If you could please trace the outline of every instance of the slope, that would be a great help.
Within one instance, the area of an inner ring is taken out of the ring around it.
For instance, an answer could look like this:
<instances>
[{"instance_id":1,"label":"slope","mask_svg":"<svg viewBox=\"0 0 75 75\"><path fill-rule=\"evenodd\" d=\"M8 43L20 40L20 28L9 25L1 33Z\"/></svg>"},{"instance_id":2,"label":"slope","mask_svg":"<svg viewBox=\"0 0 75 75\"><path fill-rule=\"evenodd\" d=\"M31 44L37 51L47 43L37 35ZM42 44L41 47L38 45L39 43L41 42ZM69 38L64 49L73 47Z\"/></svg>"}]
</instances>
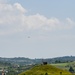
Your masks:
<instances>
[{"instance_id":1,"label":"slope","mask_svg":"<svg viewBox=\"0 0 75 75\"><path fill-rule=\"evenodd\" d=\"M51 65L38 65L29 70L18 75L62 75L60 74L65 75L71 75L71 73L67 71L57 68Z\"/></svg>"}]
</instances>

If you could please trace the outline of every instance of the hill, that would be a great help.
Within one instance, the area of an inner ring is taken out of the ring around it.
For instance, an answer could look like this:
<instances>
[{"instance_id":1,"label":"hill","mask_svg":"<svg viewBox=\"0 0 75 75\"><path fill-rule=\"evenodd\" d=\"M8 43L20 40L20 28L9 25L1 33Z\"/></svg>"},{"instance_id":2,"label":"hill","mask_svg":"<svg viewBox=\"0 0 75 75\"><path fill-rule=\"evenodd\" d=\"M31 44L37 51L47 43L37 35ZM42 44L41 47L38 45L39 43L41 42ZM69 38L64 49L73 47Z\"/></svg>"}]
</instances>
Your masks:
<instances>
[{"instance_id":1,"label":"hill","mask_svg":"<svg viewBox=\"0 0 75 75\"><path fill-rule=\"evenodd\" d=\"M59 68L66 70L69 70L70 66L73 67L74 71L75 69L75 61L71 62L61 63L54 63L50 65L52 65Z\"/></svg>"},{"instance_id":2,"label":"hill","mask_svg":"<svg viewBox=\"0 0 75 75\"><path fill-rule=\"evenodd\" d=\"M20 74L18 75L62 75L60 74L65 75L71 75L71 73L65 70L60 69L55 67L51 65L38 65L36 66L35 66L31 69L27 71Z\"/></svg>"},{"instance_id":3,"label":"hill","mask_svg":"<svg viewBox=\"0 0 75 75\"><path fill-rule=\"evenodd\" d=\"M37 59L33 59L22 57L8 58L4 58L0 57L0 62L8 63L9 65L9 63L13 64L26 65L34 64L38 64L42 63L42 59L43 58ZM49 63L49 64L54 63L63 63L75 61L75 56L66 56L62 57L50 58L43 59L45 61Z\"/></svg>"}]
</instances>

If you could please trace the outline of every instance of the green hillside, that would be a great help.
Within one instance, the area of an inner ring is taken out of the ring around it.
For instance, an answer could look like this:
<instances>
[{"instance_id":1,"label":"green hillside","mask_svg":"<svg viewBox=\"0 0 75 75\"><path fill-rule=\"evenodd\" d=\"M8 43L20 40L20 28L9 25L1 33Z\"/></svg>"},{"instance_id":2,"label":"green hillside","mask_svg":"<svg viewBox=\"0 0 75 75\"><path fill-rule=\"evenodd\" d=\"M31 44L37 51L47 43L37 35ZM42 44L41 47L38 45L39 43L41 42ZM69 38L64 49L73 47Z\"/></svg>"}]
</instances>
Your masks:
<instances>
[{"instance_id":1,"label":"green hillside","mask_svg":"<svg viewBox=\"0 0 75 75\"><path fill-rule=\"evenodd\" d=\"M61 63L50 64L61 69L68 70L69 70L70 66L72 66L75 71L75 61L71 62Z\"/></svg>"},{"instance_id":2,"label":"green hillside","mask_svg":"<svg viewBox=\"0 0 75 75\"><path fill-rule=\"evenodd\" d=\"M67 71L60 69L50 65L38 65L29 70L18 75L62 75L60 74L65 75L71 75L71 73Z\"/></svg>"}]
</instances>

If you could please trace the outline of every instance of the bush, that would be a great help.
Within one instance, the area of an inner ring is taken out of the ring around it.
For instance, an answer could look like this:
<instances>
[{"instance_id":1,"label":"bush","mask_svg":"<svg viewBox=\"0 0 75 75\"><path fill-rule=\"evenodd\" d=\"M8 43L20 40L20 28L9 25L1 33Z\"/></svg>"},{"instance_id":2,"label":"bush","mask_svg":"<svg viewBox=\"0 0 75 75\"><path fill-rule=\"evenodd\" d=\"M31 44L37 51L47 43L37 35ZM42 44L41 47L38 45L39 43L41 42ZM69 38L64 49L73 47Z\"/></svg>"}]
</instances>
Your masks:
<instances>
[{"instance_id":1,"label":"bush","mask_svg":"<svg viewBox=\"0 0 75 75\"><path fill-rule=\"evenodd\" d=\"M70 66L69 70L72 74L74 71L75 70L71 67Z\"/></svg>"},{"instance_id":2,"label":"bush","mask_svg":"<svg viewBox=\"0 0 75 75\"><path fill-rule=\"evenodd\" d=\"M45 75L48 75L48 73L45 73Z\"/></svg>"}]
</instances>

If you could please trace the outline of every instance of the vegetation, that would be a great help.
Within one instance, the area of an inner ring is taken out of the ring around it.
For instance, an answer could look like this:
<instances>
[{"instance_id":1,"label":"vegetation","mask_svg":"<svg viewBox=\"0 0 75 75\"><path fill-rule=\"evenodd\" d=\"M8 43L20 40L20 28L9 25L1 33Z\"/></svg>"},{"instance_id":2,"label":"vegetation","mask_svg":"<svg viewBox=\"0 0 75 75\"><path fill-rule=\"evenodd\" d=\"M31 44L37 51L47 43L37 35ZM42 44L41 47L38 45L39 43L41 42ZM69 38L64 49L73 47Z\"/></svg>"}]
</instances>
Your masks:
<instances>
[{"instance_id":1,"label":"vegetation","mask_svg":"<svg viewBox=\"0 0 75 75\"><path fill-rule=\"evenodd\" d=\"M72 67L75 71L75 61L71 62L61 63L50 64L58 68L63 69L69 71L70 67Z\"/></svg>"},{"instance_id":2,"label":"vegetation","mask_svg":"<svg viewBox=\"0 0 75 75\"><path fill-rule=\"evenodd\" d=\"M60 69L50 65L38 65L29 70L18 75L60 75L62 73L64 75L71 75L71 73L67 71Z\"/></svg>"},{"instance_id":3,"label":"vegetation","mask_svg":"<svg viewBox=\"0 0 75 75\"><path fill-rule=\"evenodd\" d=\"M71 66L69 70L71 73L74 73L74 70Z\"/></svg>"},{"instance_id":4,"label":"vegetation","mask_svg":"<svg viewBox=\"0 0 75 75\"><path fill-rule=\"evenodd\" d=\"M1 71L4 69L6 73L6 75L17 75L21 73L22 73L22 75L23 75L23 73L24 71L24 74L28 75L27 73L30 72L32 73L28 74L31 75L29 74L33 75L32 74L37 75L37 74L40 75L52 75L50 74L55 75L57 75L57 73L61 74L62 75L64 74L65 75L64 72L58 72L58 70L58 68L69 71L72 73L75 72L75 56L67 56L65 57L60 57L49 59L43 59L43 61L49 63L47 64L51 64L51 65L39 65L38 64L41 64L42 63L42 59L31 59L22 57L12 58L0 58L0 73L1 75ZM53 66L51 67L56 66L53 68L56 68L57 70L52 69L52 68L50 69L51 66L52 65ZM33 73L32 72L37 72L35 74ZM38 65L37 67L36 65L35 67L35 63L37 65ZM49 71L45 69L47 69L48 67ZM35 69L36 67L36 71ZM39 67L39 71L38 69ZM44 71L43 69L44 67Z\"/></svg>"}]
</instances>

